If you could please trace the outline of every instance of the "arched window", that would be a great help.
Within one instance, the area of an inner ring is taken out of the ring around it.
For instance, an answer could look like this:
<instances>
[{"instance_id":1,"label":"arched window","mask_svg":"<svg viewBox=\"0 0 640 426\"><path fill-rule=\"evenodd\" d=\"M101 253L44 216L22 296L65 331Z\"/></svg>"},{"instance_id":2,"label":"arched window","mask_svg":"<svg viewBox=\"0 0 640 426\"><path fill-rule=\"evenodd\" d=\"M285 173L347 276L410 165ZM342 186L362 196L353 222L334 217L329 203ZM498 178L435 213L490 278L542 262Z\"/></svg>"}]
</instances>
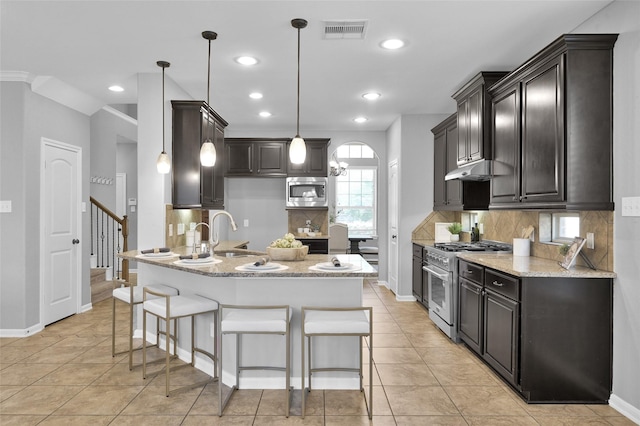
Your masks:
<instances>
[{"instance_id":1,"label":"arched window","mask_svg":"<svg viewBox=\"0 0 640 426\"><path fill-rule=\"evenodd\" d=\"M338 147L335 153L337 160L348 163L346 174L334 177L334 199L331 207L330 218L332 222L347 223L350 232L360 232L368 234L377 235L377 194L378 158L374 151L366 144L359 142L349 142Z\"/></svg>"}]
</instances>

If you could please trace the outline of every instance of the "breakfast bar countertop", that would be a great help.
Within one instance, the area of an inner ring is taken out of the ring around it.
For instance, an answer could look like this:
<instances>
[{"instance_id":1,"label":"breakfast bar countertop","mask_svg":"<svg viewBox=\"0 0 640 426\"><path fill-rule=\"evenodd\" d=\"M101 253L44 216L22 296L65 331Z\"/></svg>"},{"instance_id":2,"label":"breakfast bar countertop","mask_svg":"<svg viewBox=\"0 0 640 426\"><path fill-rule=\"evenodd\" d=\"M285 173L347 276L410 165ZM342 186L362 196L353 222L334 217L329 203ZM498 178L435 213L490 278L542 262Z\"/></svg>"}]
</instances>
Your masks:
<instances>
[{"instance_id":1,"label":"breakfast bar countertop","mask_svg":"<svg viewBox=\"0 0 640 426\"><path fill-rule=\"evenodd\" d=\"M146 257L137 250L133 250L118 254L118 257L129 260L202 275L216 277L334 277L375 277L379 273L364 259L358 255L342 254L338 255L316 254L309 254L303 261L272 261L272 263L287 267L271 271L253 271L239 270L235 268L252 263L266 255L265 253L241 249L236 249L229 245L227 249L220 249L220 245L215 248L213 257L218 263L186 265L175 262L179 260L179 255L187 255L192 253L191 248L183 247L172 248L171 252L176 256L168 257ZM320 263L330 262L334 256L344 263L349 263L354 267L344 270L321 270L314 267ZM232 257L227 257L226 253L233 253Z\"/></svg>"},{"instance_id":2,"label":"breakfast bar countertop","mask_svg":"<svg viewBox=\"0 0 640 426\"><path fill-rule=\"evenodd\" d=\"M587 267L579 266L573 266L569 269L562 268L557 261L531 256L514 256L511 254L488 252L477 253L467 252L461 252L456 256L460 259L504 272L519 277L545 277L549 278L553 277L576 278L616 278L616 273L614 272L599 270L593 270Z\"/></svg>"}]
</instances>

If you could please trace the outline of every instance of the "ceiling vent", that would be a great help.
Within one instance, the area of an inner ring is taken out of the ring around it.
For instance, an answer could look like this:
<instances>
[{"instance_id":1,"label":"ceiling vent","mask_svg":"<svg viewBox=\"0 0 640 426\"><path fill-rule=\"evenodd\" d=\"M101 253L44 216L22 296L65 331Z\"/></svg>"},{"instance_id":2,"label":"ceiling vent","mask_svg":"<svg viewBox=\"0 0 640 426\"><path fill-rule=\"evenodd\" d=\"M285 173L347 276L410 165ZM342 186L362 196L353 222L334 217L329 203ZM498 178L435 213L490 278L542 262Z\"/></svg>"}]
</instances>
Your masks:
<instances>
[{"instance_id":1,"label":"ceiling vent","mask_svg":"<svg viewBox=\"0 0 640 426\"><path fill-rule=\"evenodd\" d=\"M323 39L364 39L368 21L366 20L354 20L350 21L324 21Z\"/></svg>"}]
</instances>

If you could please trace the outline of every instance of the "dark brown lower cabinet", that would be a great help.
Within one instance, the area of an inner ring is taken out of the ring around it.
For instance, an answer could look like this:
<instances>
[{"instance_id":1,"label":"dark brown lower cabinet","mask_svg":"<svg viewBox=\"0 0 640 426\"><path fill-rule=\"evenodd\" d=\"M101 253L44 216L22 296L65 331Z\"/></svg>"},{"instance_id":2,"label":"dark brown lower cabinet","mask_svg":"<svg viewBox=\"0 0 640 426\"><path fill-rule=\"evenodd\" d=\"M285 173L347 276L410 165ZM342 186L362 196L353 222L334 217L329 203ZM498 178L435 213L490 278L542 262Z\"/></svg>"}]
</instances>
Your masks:
<instances>
[{"instance_id":1,"label":"dark brown lower cabinet","mask_svg":"<svg viewBox=\"0 0 640 426\"><path fill-rule=\"evenodd\" d=\"M609 278L551 277L516 277L472 263L464 263L468 267L484 269L483 278L475 280L459 277L459 334L463 342L522 396L528 403L607 403L611 393L612 379L613 280Z\"/></svg>"},{"instance_id":2,"label":"dark brown lower cabinet","mask_svg":"<svg viewBox=\"0 0 640 426\"><path fill-rule=\"evenodd\" d=\"M309 246L309 254L328 254L329 246L328 239L324 238L306 238L304 239L300 239L303 245Z\"/></svg>"},{"instance_id":3,"label":"dark brown lower cabinet","mask_svg":"<svg viewBox=\"0 0 640 426\"><path fill-rule=\"evenodd\" d=\"M483 329L482 322L482 286L475 284L468 280L460 277L459 290L459 336L466 344L478 354L482 354L482 345L481 347Z\"/></svg>"},{"instance_id":4,"label":"dark brown lower cabinet","mask_svg":"<svg viewBox=\"0 0 640 426\"><path fill-rule=\"evenodd\" d=\"M484 319L484 348L483 359L511 384L517 385L517 365L519 326L519 303L515 301L485 289L483 297Z\"/></svg>"}]
</instances>

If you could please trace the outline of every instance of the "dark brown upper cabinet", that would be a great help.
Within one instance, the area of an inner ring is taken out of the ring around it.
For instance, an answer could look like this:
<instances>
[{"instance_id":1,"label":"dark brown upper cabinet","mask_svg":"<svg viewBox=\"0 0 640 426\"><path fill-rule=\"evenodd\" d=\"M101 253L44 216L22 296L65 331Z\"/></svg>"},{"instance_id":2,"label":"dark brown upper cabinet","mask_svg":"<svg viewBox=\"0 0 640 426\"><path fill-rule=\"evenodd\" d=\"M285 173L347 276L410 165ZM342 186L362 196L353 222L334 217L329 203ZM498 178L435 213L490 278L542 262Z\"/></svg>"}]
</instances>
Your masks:
<instances>
[{"instance_id":1,"label":"dark brown upper cabinet","mask_svg":"<svg viewBox=\"0 0 640 426\"><path fill-rule=\"evenodd\" d=\"M472 181L449 180L445 182L445 177L447 173L457 168L458 139L457 124L457 114L454 113L431 130L434 135L434 211L449 210L457 211L462 210L487 210L489 201L489 181L480 182Z\"/></svg>"},{"instance_id":2,"label":"dark brown upper cabinet","mask_svg":"<svg viewBox=\"0 0 640 426\"><path fill-rule=\"evenodd\" d=\"M487 93L487 88L508 73L505 72L481 72L451 96L457 101L457 129L458 133L457 154L457 165L461 166L474 161L491 158L491 126L489 125L491 117L491 97Z\"/></svg>"},{"instance_id":3,"label":"dark brown upper cabinet","mask_svg":"<svg viewBox=\"0 0 640 426\"><path fill-rule=\"evenodd\" d=\"M286 177L287 169L287 161L286 140L279 139L245 138L225 138L225 176L230 177Z\"/></svg>"},{"instance_id":4,"label":"dark brown upper cabinet","mask_svg":"<svg viewBox=\"0 0 640 426\"><path fill-rule=\"evenodd\" d=\"M223 177L224 159L224 130L228 123L203 101L180 101L172 100L172 202L174 208L193 208L224 209L224 181ZM206 138L211 138L216 148L217 158L215 167L200 167L200 147Z\"/></svg>"},{"instance_id":5,"label":"dark brown upper cabinet","mask_svg":"<svg viewBox=\"0 0 640 426\"><path fill-rule=\"evenodd\" d=\"M306 150L306 156L304 164L292 164L288 159L288 150L290 143L289 139L287 143L287 176L294 177L328 177L328 146L331 139L309 138L305 138Z\"/></svg>"},{"instance_id":6,"label":"dark brown upper cabinet","mask_svg":"<svg viewBox=\"0 0 640 426\"><path fill-rule=\"evenodd\" d=\"M562 36L489 89L492 99L492 145L494 164L491 182L490 209L543 208L582 210L613 210L612 153L612 127L613 47L618 36L614 34L569 34Z\"/></svg>"}]
</instances>

